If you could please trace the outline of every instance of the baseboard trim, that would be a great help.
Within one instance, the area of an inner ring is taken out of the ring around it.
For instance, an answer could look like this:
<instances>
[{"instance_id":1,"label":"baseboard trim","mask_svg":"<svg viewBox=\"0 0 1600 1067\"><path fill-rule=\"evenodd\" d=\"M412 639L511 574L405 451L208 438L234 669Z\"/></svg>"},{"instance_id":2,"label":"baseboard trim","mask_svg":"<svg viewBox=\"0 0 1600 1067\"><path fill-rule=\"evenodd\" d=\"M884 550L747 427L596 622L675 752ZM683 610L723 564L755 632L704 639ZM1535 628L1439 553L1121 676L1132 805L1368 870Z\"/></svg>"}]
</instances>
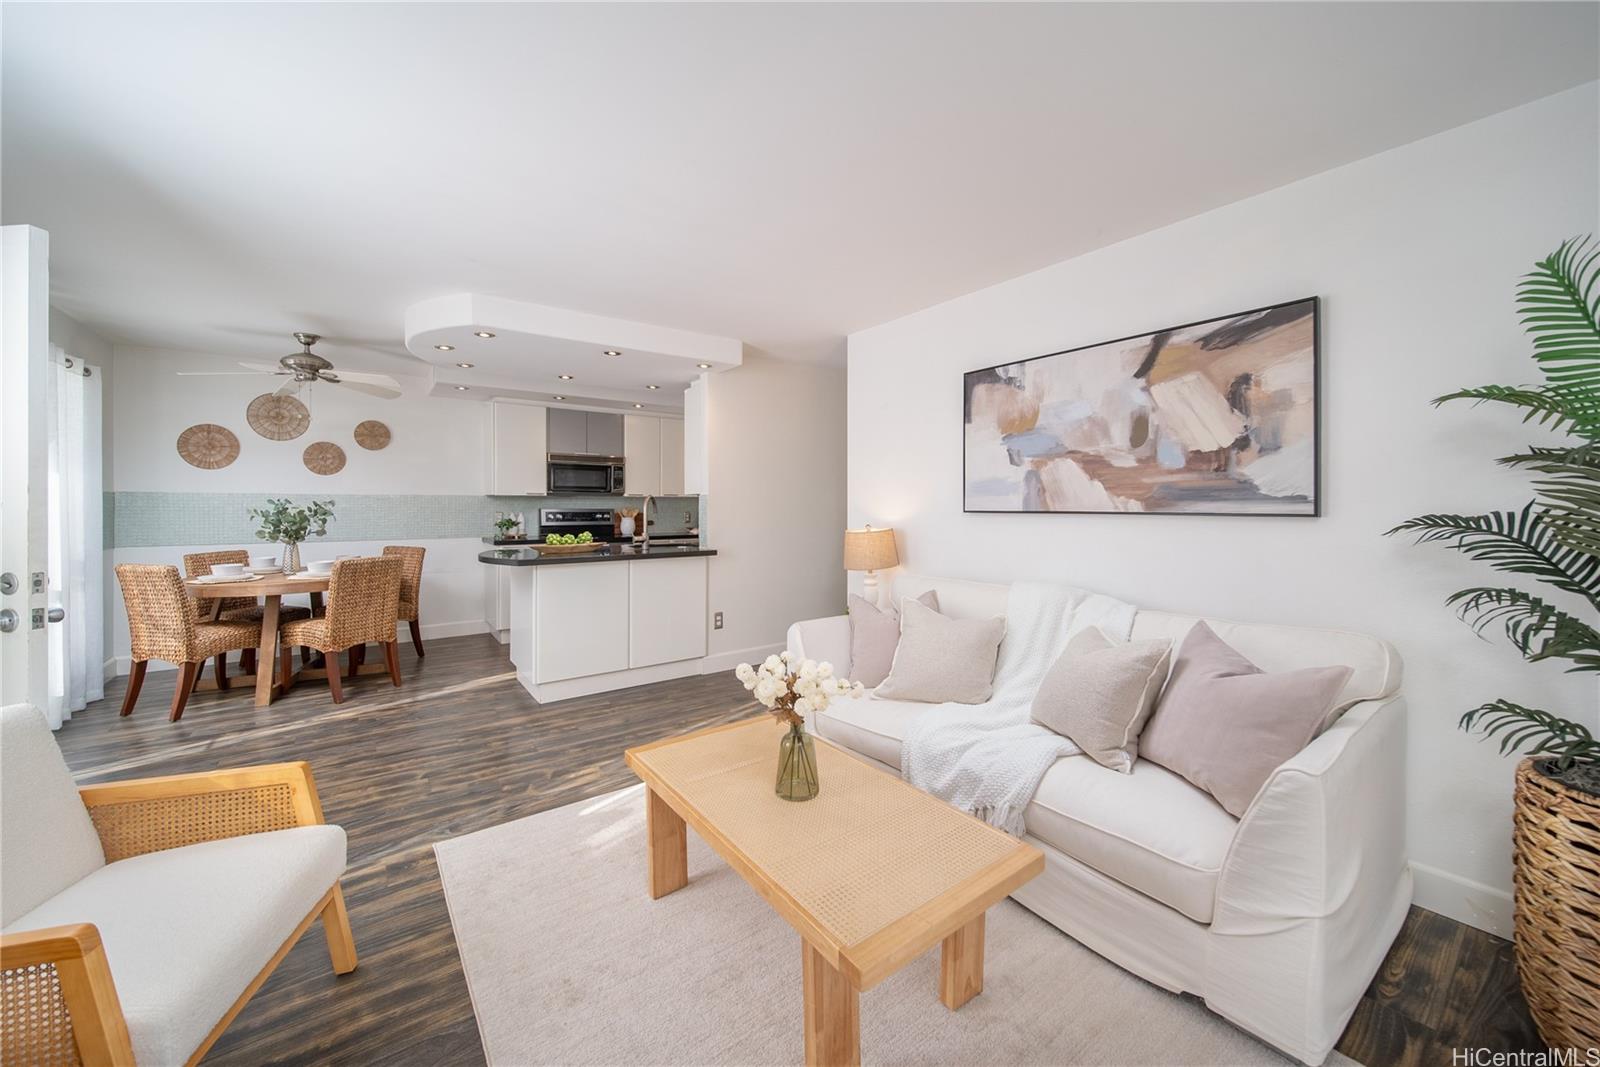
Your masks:
<instances>
[{"instance_id":1,"label":"baseboard trim","mask_svg":"<svg viewBox=\"0 0 1600 1067\"><path fill-rule=\"evenodd\" d=\"M710 674L733 670L740 663L759 663L769 655L783 651L785 646L782 642L705 656L701 661L701 674Z\"/></svg>"},{"instance_id":2,"label":"baseboard trim","mask_svg":"<svg viewBox=\"0 0 1600 1067\"><path fill-rule=\"evenodd\" d=\"M1426 865L1413 862L1414 888L1413 902L1418 906L1503 938L1511 939L1513 928L1513 898L1511 893Z\"/></svg>"}]
</instances>

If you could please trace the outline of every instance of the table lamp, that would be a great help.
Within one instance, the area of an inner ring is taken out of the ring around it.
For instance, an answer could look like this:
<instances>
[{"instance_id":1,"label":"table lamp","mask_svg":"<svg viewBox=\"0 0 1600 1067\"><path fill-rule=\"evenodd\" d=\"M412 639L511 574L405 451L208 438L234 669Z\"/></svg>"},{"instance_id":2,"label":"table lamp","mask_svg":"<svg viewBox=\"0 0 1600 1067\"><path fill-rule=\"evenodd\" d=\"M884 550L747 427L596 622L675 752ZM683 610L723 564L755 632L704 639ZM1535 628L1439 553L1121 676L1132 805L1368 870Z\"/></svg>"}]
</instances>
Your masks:
<instances>
[{"instance_id":1,"label":"table lamp","mask_svg":"<svg viewBox=\"0 0 1600 1067\"><path fill-rule=\"evenodd\" d=\"M864 571L863 596L876 606L881 606L876 571L894 567L899 564L893 528L875 529L869 525L862 529L846 529L843 550L844 566L847 571Z\"/></svg>"}]
</instances>

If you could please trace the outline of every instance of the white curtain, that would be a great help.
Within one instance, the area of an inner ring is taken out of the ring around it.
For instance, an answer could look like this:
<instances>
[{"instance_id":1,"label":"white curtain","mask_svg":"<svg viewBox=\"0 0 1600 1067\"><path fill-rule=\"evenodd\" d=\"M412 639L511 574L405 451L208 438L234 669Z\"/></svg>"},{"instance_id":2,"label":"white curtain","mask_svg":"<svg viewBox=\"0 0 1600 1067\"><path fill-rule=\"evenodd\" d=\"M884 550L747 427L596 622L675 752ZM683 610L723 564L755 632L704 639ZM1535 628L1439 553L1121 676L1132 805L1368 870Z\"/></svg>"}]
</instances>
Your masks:
<instances>
[{"instance_id":1,"label":"white curtain","mask_svg":"<svg viewBox=\"0 0 1600 1067\"><path fill-rule=\"evenodd\" d=\"M103 698L103 526L101 455L101 372L52 345L46 407L48 443L48 541L49 607L65 612L61 622L49 624L49 703L45 713L53 729L89 702Z\"/></svg>"}]
</instances>

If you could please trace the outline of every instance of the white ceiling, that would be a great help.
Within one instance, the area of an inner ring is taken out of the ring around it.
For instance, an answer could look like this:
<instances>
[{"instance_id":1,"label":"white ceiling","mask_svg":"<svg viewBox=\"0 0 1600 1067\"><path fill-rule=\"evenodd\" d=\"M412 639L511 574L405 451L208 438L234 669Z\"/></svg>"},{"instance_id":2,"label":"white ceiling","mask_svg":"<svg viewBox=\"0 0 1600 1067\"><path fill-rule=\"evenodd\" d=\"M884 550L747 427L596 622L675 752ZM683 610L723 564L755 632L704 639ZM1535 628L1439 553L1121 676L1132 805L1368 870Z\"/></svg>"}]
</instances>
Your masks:
<instances>
[{"instance_id":1,"label":"white ceiling","mask_svg":"<svg viewBox=\"0 0 1600 1067\"><path fill-rule=\"evenodd\" d=\"M788 359L839 359L845 333L1599 76L1600 7L1591 3L904 5L102 5L6 3L3 7L3 218L51 231L54 303L114 339L258 358L290 351L289 331L308 328L329 337L320 350L349 370L420 371L402 342L408 304L464 291L731 337Z\"/></svg>"}]
</instances>

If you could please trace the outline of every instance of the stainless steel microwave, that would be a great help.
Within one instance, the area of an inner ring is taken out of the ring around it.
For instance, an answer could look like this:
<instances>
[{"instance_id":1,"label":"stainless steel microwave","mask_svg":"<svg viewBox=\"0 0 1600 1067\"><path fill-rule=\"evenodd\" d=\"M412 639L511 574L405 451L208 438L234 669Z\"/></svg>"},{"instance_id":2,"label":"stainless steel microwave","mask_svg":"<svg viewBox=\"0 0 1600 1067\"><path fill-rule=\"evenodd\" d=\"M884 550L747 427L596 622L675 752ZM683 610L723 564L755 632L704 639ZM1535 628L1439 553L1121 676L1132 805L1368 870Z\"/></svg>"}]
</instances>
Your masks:
<instances>
[{"instance_id":1,"label":"stainless steel microwave","mask_svg":"<svg viewBox=\"0 0 1600 1067\"><path fill-rule=\"evenodd\" d=\"M624 491L624 465L622 460L604 457L551 454L548 458L548 492L552 494L589 494L622 495Z\"/></svg>"}]
</instances>

